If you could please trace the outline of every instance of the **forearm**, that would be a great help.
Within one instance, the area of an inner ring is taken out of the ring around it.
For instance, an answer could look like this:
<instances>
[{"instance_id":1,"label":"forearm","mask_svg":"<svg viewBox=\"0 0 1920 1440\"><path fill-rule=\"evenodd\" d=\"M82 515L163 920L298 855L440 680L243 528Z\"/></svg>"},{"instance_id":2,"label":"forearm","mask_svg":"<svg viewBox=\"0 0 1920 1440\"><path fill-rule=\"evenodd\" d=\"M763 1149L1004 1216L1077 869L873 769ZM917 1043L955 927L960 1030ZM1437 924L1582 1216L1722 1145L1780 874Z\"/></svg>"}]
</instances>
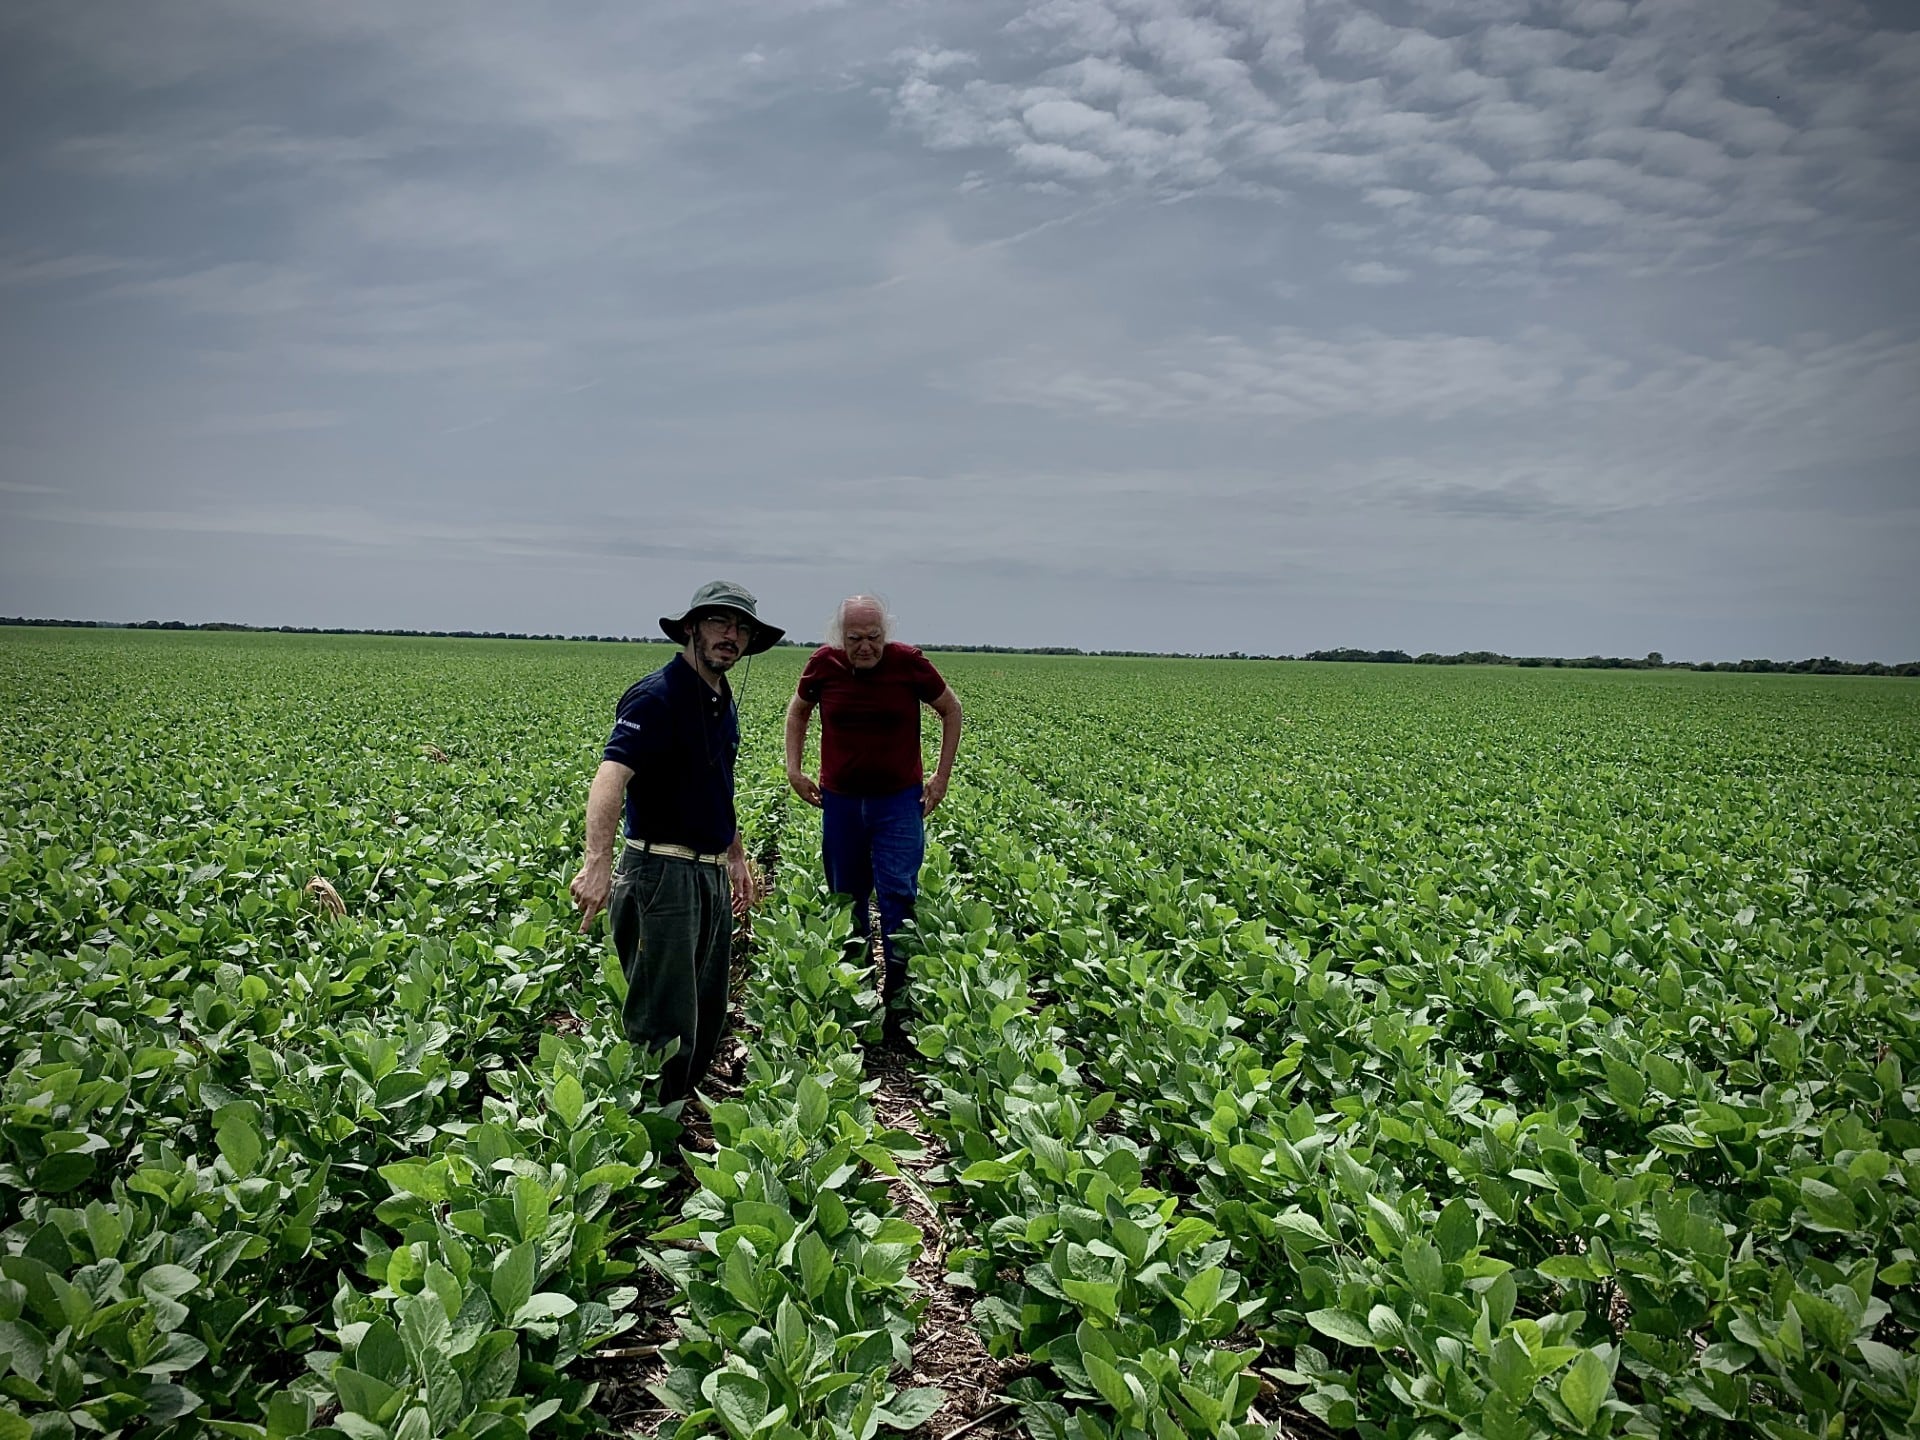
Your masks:
<instances>
[{"instance_id":1,"label":"forearm","mask_svg":"<svg viewBox=\"0 0 1920 1440\"><path fill-rule=\"evenodd\" d=\"M959 700L949 691L945 699L950 702L938 708L941 725L941 739L936 773L944 778L949 777L958 752L963 724L963 712Z\"/></svg>"},{"instance_id":2,"label":"forearm","mask_svg":"<svg viewBox=\"0 0 1920 1440\"><path fill-rule=\"evenodd\" d=\"M790 702L786 712L784 735L786 771L791 775L802 770L806 737L813 706L796 695Z\"/></svg>"},{"instance_id":3,"label":"forearm","mask_svg":"<svg viewBox=\"0 0 1920 1440\"><path fill-rule=\"evenodd\" d=\"M574 902L582 914L580 933L588 933L599 915L607 908L611 886L613 845L619 830L626 789L633 770L615 761L603 760L591 783L587 803L585 853L582 868L568 887Z\"/></svg>"},{"instance_id":4,"label":"forearm","mask_svg":"<svg viewBox=\"0 0 1920 1440\"><path fill-rule=\"evenodd\" d=\"M608 760L602 762L591 784L587 806L585 855L589 862L610 860L615 839L619 830L627 785L633 771L617 762Z\"/></svg>"}]
</instances>

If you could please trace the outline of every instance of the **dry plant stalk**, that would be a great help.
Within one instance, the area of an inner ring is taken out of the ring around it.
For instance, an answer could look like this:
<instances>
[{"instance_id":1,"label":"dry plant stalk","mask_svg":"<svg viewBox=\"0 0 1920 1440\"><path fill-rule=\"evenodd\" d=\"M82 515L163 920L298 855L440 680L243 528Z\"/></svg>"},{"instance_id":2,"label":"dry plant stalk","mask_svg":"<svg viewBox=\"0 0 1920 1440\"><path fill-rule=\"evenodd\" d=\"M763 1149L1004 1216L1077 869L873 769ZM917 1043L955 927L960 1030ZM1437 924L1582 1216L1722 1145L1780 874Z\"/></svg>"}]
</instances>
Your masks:
<instances>
[{"instance_id":1,"label":"dry plant stalk","mask_svg":"<svg viewBox=\"0 0 1920 1440\"><path fill-rule=\"evenodd\" d=\"M307 894L313 896L320 910L336 918L346 916L346 905L333 885L323 877L316 876L309 880L304 888Z\"/></svg>"}]
</instances>

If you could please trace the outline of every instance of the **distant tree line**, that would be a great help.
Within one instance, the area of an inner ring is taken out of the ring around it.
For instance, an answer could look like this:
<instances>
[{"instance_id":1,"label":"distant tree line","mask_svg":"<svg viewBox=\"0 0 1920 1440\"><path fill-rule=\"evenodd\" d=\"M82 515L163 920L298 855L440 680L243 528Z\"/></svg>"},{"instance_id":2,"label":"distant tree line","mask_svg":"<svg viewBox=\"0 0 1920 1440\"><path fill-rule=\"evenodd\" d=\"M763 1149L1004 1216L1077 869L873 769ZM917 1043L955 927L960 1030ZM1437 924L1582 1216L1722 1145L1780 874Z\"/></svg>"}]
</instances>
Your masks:
<instances>
[{"instance_id":1,"label":"distant tree line","mask_svg":"<svg viewBox=\"0 0 1920 1440\"><path fill-rule=\"evenodd\" d=\"M1737 661L1668 661L1656 650L1641 658L1591 655L1577 658L1533 656L1515 657L1489 651L1465 651L1449 655L1427 652L1414 656L1404 651L1343 648L1310 652L1298 658L1315 661L1441 665L1503 665L1534 668L1618 669L1644 670L1657 669L1726 672L1920 677L1920 660L1894 664L1844 661L1828 656L1798 660L1744 659Z\"/></svg>"},{"instance_id":2,"label":"distant tree line","mask_svg":"<svg viewBox=\"0 0 1920 1440\"><path fill-rule=\"evenodd\" d=\"M952 653L1011 654L1070 656L1105 655L1134 655L1149 658L1159 652L1104 651L1089 651L1076 647L1054 646L1013 646L978 644L953 644L939 643L920 646L924 650Z\"/></svg>"},{"instance_id":3,"label":"distant tree line","mask_svg":"<svg viewBox=\"0 0 1920 1440\"><path fill-rule=\"evenodd\" d=\"M635 636L607 634L566 635L558 633L358 627L268 626L228 622L187 623L179 620L126 622L9 617L0 617L0 627L9 626L184 631L386 636L391 637L600 642L667 644L662 635ZM778 644L790 647L802 643L785 637Z\"/></svg>"},{"instance_id":4,"label":"distant tree line","mask_svg":"<svg viewBox=\"0 0 1920 1440\"><path fill-rule=\"evenodd\" d=\"M1786 662L1767 659L1713 662L1668 661L1657 651L1640 658L1591 655L1577 658L1532 656L1516 657L1492 651L1465 651L1452 654L1425 652L1416 656L1400 649L1372 650L1348 647L1310 651L1300 655L1253 653L1238 651L1197 653L1126 650L1087 650L1071 647L1025 647L939 644L923 647L944 652L1088 656L1092 657L1214 659L1434 665L1501 665L1534 668L1614 669L1659 669L1730 672L1920 677L1920 660L1892 665L1880 662L1853 662L1824 657Z\"/></svg>"},{"instance_id":5,"label":"distant tree line","mask_svg":"<svg viewBox=\"0 0 1920 1440\"><path fill-rule=\"evenodd\" d=\"M1063 646L1013 646L970 644L931 644L922 648L949 653L1007 654L1117 658L1217 659L1435 665L1499 665L1533 668L1616 669L1640 670L1659 669L1719 672L1920 677L1920 659L1897 664L1843 661L1829 656L1792 661L1745 659L1737 661L1668 661L1656 650L1640 658L1591 655L1580 658L1508 655L1489 651L1411 654L1400 649L1370 650L1348 647L1311 651L1301 655L1230 652L1193 653L1111 649L1093 650ZM637 643L662 643L661 637L462 630L376 629L350 627L260 626L228 622L187 623L179 620L127 622L0 617L0 626L343 635L359 634L396 637ZM784 638L778 644L784 647L813 648L817 642Z\"/></svg>"}]
</instances>

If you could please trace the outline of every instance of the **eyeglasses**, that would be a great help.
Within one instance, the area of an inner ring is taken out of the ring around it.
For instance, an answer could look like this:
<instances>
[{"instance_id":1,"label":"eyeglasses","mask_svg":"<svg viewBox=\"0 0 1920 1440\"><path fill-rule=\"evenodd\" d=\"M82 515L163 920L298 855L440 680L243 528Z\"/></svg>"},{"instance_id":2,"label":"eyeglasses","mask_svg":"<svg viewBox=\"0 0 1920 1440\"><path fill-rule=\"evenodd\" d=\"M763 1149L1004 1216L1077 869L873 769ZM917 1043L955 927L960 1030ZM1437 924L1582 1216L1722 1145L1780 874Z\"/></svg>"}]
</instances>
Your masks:
<instances>
[{"instance_id":1,"label":"eyeglasses","mask_svg":"<svg viewBox=\"0 0 1920 1440\"><path fill-rule=\"evenodd\" d=\"M736 630L743 640L750 640L756 632L756 625L752 622L734 613L707 613L698 618L698 623L711 626L722 631L730 628Z\"/></svg>"}]
</instances>

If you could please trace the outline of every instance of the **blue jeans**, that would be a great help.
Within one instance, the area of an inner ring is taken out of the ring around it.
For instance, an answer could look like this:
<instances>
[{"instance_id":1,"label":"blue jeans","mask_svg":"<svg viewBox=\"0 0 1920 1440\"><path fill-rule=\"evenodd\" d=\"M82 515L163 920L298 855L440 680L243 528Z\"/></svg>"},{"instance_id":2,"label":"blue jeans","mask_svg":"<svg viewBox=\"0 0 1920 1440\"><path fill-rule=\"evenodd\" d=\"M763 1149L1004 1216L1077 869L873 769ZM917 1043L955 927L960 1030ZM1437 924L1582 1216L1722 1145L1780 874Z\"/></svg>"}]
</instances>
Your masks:
<instances>
[{"instance_id":1,"label":"blue jeans","mask_svg":"<svg viewBox=\"0 0 1920 1440\"><path fill-rule=\"evenodd\" d=\"M924 859L925 839L921 810L922 786L916 785L890 795L875 797L846 796L823 790L823 865L830 890L852 898L857 934L866 932L866 909L870 895L878 899L885 966L882 994L890 999L905 988L906 961L896 953L894 938L902 923L914 913L919 870Z\"/></svg>"}]
</instances>

